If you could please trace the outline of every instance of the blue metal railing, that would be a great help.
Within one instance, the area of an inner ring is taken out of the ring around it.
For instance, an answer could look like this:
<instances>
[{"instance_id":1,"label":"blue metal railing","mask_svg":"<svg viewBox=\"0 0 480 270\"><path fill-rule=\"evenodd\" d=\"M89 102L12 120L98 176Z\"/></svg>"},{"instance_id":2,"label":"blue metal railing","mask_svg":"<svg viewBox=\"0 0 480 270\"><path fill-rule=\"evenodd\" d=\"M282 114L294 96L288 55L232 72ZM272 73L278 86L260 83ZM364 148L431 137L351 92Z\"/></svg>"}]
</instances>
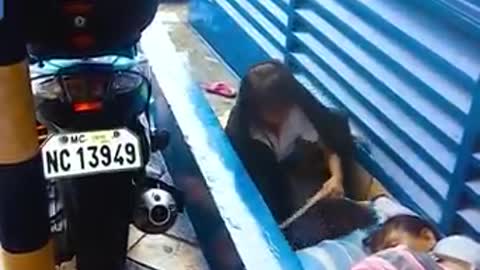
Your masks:
<instances>
[{"instance_id":1,"label":"blue metal railing","mask_svg":"<svg viewBox=\"0 0 480 270\"><path fill-rule=\"evenodd\" d=\"M465 232L480 238L480 119L480 91L479 87L480 61L480 5L477 1L463 0L390 1L374 0L292 0L288 2L280 0L223 0L232 3L240 9L239 4L248 2L258 10L257 15L250 16L239 10L251 25L237 24L225 26L218 20L220 27L231 33L241 29L245 36L230 34L228 40L238 40L237 49L255 43L255 50L248 51L250 62L231 60L231 49L218 46L220 37L206 32L203 21L191 16L191 22L200 33L241 77L249 65L269 57L283 59L292 69L297 77L322 102L350 113L352 129L368 144L369 152L359 146L357 159L399 199L435 223L444 233ZM256 29L268 42L260 42L250 33ZM206 0L193 0L191 14L198 14L196 7ZM230 18L228 10L209 10L215 13ZM272 53L268 46L272 44L280 53ZM281 34L276 35L268 25L273 25Z\"/></svg>"}]
</instances>

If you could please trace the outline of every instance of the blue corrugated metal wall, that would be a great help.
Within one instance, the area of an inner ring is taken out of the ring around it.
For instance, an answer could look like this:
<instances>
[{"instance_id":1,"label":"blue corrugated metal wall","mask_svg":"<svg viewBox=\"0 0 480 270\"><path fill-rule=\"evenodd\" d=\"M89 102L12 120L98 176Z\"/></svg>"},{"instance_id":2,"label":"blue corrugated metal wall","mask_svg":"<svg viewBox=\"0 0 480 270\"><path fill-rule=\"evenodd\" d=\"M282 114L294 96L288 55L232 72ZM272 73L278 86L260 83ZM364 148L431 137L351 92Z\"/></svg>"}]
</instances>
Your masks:
<instances>
[{"instance_id":1,"label":"blue corrugated metal wall","mask_svg":"<svg viewBox=\"0 0 480 270\"><path fill-rule=\"evenodd\" d=\"M291 67L300 81L306 85L318 99L327 104L349 112L354 132L365 142L358 146L358 160L400 200L429 218L445 233L466 232L475 237L480 237L480 15L480 3L475 0L276 0L192 0L190 20L197 30L240 76L244 74L248 66L263 59L272 57L285 60Z\"/></svg>"}]
</instances>

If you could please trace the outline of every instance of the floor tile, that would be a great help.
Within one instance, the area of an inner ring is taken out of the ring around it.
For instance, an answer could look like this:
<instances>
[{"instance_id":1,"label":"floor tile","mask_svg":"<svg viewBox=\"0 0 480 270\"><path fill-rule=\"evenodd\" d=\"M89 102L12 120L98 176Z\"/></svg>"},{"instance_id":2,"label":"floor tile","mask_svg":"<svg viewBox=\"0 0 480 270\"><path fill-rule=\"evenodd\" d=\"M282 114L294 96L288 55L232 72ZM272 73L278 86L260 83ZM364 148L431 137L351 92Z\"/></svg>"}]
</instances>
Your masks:
<instances>
[{"instance_id":1,"label":"floor tile","mask_svg":"<svg viewBox=\"0 0 480 270\"><path fill-rule=\"evenodd\" d=\"M187 243L162 235L150 235L146 237L129 252L129 257L144 264L159 270L167 270L171 269L180 270L206 270L208 267L201 251L198 246Z\"/></svg>"}]
</instances>

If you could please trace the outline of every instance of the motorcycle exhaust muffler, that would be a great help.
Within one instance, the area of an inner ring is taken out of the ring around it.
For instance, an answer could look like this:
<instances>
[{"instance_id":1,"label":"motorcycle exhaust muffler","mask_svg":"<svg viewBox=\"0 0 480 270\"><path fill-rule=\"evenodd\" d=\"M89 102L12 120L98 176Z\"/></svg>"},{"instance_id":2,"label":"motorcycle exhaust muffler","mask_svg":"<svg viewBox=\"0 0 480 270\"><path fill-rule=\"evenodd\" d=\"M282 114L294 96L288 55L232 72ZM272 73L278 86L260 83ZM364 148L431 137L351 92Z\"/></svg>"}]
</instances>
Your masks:
<instances>
[{"instance_id":1,"label":"motorcycle exhaust muffler","mask_svg":"<svg viewBox=\"0 0 480 270\"><path fill-rule=\"evenodd\" d=\"M173 195L169 192L160 188L148 188L140 192L137 197L137 201L135 209L134 208L133 222L136 228L143 232L150 234L159 234L164 233L170 229L175 223L179 212L179 208Z\"/></svg>"}]
</instances>

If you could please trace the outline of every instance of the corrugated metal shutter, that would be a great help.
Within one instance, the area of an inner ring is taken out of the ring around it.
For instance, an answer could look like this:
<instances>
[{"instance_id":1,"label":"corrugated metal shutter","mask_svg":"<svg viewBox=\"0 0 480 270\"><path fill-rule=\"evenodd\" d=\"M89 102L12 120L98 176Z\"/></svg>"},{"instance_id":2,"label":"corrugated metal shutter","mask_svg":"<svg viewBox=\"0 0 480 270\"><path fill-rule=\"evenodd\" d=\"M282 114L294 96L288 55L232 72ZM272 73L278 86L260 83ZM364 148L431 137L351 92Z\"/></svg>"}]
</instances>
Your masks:
<instances>
[{"instance_id":1,"label":"corrugated metal shutter","mask_svg":"<svg viewBox=\"0 0 480 270\"><path fill-rule=\"evenodd\" d=\"M252 62L256 62L270 58L274 58L283 60L286 52L288 17L288 13L290 0L217 0L213 1L205 0L194 0L190 2L191 7L190 20L200 34L218 51L230 66L240 75L244 73ZM244 33L237 33L240 28Z\"/></svg>"},{"instance_id":2,"label":"corrugated metal shutter","mask_svg":"<svg viewBox=\"0 0 480 270\"><path fill-rule=\"evenodd\" d=\"M413 1L385 0L292 0L285 8L286 1L266 1L279 7L278 15L272 14L257 18L255 14L251 19L257 20L256 28L279 50L286 48L284 54L286 62L292 67L298 79L308 86L322 102L349 112L352 126L356 134L364 143L359 145L358 158L369 171L380 179L398 199L425 215L446 233L462 231L478 237L480 233L480 93L479 85L480 59L480 4L473 0L435 0ZM263 19L269 20L282 34L260 29ZM263 1L242 0L237 2L250 2L252 7L266 6ZM223 56L229 52L220 52ZM263 11L275 9L258 9Z\"/></svg>"},{"instance_id":3,"label":"corrugated metal shutter","mask_svg":"<svg viewBox=\"0 0 480 270\"><path fill-rule=\"evenodd\" d=\"M216 2L221 6L225 8L232 7L252 26L244 28L252 31L251 35L255 38L257 35L253 33L256 29L261 36L266 39L266 42L259 41L269 53L270 57L283 58L283 53L286 43L286 37L285 33L287 20L286 12L273 2L268 0L259 1L237 0L221 0Z\"/></svg>"}]
</instances>

